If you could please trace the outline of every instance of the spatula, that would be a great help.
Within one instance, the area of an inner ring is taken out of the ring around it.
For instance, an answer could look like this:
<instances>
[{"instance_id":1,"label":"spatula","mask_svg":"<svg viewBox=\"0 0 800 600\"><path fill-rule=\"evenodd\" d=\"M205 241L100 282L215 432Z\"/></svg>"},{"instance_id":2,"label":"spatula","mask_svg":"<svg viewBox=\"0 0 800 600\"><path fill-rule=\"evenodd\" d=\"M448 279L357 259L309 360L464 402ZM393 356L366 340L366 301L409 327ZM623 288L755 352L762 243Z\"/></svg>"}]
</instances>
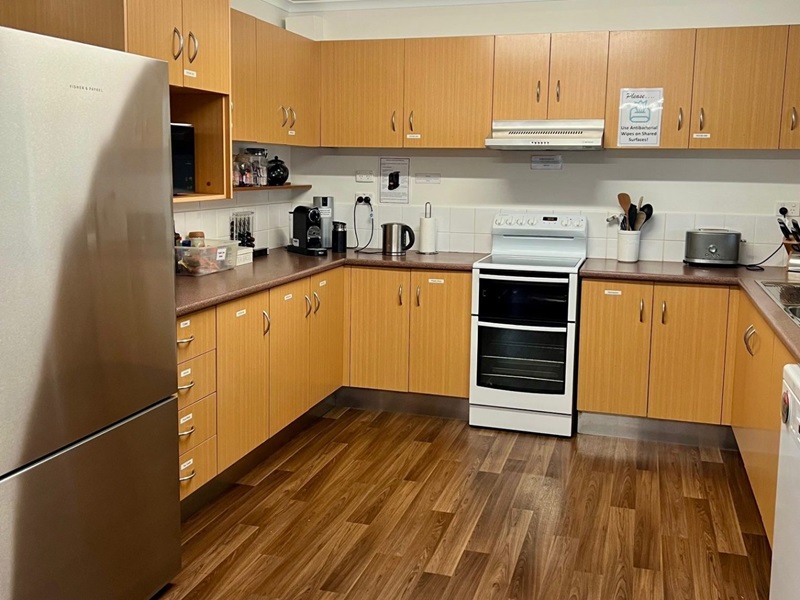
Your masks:
<instances>
[{"instance_id":1,"label":"spatula","mask_svg":"<svg viewBox=\"0 0 800 600\"><path fill-rule=\"evenodd\" d=\"M623 214L627 216L631 205L632 204L630 196L626 193L621 193L617 195L619 204L623 211Z\"/></svg>"}]
</instances>

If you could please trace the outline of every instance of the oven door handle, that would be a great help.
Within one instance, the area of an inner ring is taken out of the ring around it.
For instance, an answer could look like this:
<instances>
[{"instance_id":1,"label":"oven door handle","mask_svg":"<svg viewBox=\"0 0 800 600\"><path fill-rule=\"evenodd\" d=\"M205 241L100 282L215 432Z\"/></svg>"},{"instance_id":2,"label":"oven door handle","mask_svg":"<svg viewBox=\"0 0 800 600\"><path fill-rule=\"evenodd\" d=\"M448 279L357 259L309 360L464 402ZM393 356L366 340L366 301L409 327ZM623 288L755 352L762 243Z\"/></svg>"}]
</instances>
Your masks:
<instances>
[{"instance_id":1,"label":"oven door handle","mask_svg":"<svg viewBox=\"0 0 800 600\"><path fill-rule=\"evenodd\" d=\"M493 323L478 321L478 327L482 327L511 330L537 332L562 333L567 333L567 327L543 327Z\"/></svg>"},{"instance_id":2,"label":"oven door handle","mask_svg":"<svg viewBox=\"0 0 800 600\"><path fill-rule=\"evenodd\" d=\"M549 278L516 276L488 275L480 274L479 278L483 280L492 280L516 282L548 283L552 283L568 285L570 280L567 278Z\"/></svg>"}]
</instances>

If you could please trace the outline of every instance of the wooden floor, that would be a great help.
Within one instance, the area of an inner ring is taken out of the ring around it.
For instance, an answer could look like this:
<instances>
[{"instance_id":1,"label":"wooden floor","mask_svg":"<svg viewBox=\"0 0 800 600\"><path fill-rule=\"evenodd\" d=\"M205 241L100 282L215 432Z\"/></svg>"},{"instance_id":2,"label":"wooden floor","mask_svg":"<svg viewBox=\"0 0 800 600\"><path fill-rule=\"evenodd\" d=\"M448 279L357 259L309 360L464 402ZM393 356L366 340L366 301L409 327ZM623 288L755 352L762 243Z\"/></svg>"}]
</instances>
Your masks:
<instances>
[{"instance_id":1,"label":"wooden floor","mask_svg":"<svg viewBox=\"0 0 800 600\"><path fill-rule=\"evenodd\" d=\"M235 488L185 523L183 530L183 569L162 599L382 599L594 599L659 600L768 599L770 551L738 453L593 436L579 436L572 440L471 428L461 421L337 408L247 475Z\"/></svg>"}]
</instances>

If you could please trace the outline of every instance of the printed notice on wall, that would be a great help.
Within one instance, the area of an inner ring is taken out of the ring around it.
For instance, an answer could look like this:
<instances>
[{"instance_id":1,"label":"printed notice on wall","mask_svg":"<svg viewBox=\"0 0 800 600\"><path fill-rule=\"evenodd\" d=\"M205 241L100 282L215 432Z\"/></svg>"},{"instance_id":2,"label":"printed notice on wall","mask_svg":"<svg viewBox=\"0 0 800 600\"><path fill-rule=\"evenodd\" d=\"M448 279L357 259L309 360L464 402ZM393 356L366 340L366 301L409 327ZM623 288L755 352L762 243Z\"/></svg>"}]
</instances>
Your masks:
<instances>
[{"instance_id":1,"label":"printed notice on wall","mask_svg":"<svg viewBox=\"0 0 800 600\"><path fill-rule=\"evenodd\" d=\"M621 88L620 96L618 146L623 147L660 147L661 120L663 108L663 88Z\"/></svg>"},{"instance_id":2,"label":"printed notice on wall","mask_svg":"<svg viewBox=\"0 0 800 600\"><path fill-rule=\"evenodd\" d=\"M381 158L380 163L380 172L381 176L380 185L380 203L386 203L409 204L409 181L410 159L406 158Z\"/></svg>"}]
</instances>

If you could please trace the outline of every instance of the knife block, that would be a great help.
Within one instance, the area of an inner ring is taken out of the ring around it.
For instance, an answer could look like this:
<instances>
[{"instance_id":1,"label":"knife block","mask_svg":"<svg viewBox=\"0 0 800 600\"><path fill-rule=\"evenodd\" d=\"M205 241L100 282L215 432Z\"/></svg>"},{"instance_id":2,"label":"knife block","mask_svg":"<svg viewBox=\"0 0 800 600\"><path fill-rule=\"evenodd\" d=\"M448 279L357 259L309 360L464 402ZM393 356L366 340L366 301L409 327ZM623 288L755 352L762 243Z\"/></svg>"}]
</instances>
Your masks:
<instances>
[{"instance_id":1,"label":"knife block","mask_svg":"<svg viewBox=\"0 0 800 600\"><path fill-rule=\"evenodd\" d=\"M787 270L790 272L800 273L800 251L795 250L794 248L800 248L800 244L796 242L784 242L784 247L788 255L787 266Z\"/></svg>"}]
</instances>

